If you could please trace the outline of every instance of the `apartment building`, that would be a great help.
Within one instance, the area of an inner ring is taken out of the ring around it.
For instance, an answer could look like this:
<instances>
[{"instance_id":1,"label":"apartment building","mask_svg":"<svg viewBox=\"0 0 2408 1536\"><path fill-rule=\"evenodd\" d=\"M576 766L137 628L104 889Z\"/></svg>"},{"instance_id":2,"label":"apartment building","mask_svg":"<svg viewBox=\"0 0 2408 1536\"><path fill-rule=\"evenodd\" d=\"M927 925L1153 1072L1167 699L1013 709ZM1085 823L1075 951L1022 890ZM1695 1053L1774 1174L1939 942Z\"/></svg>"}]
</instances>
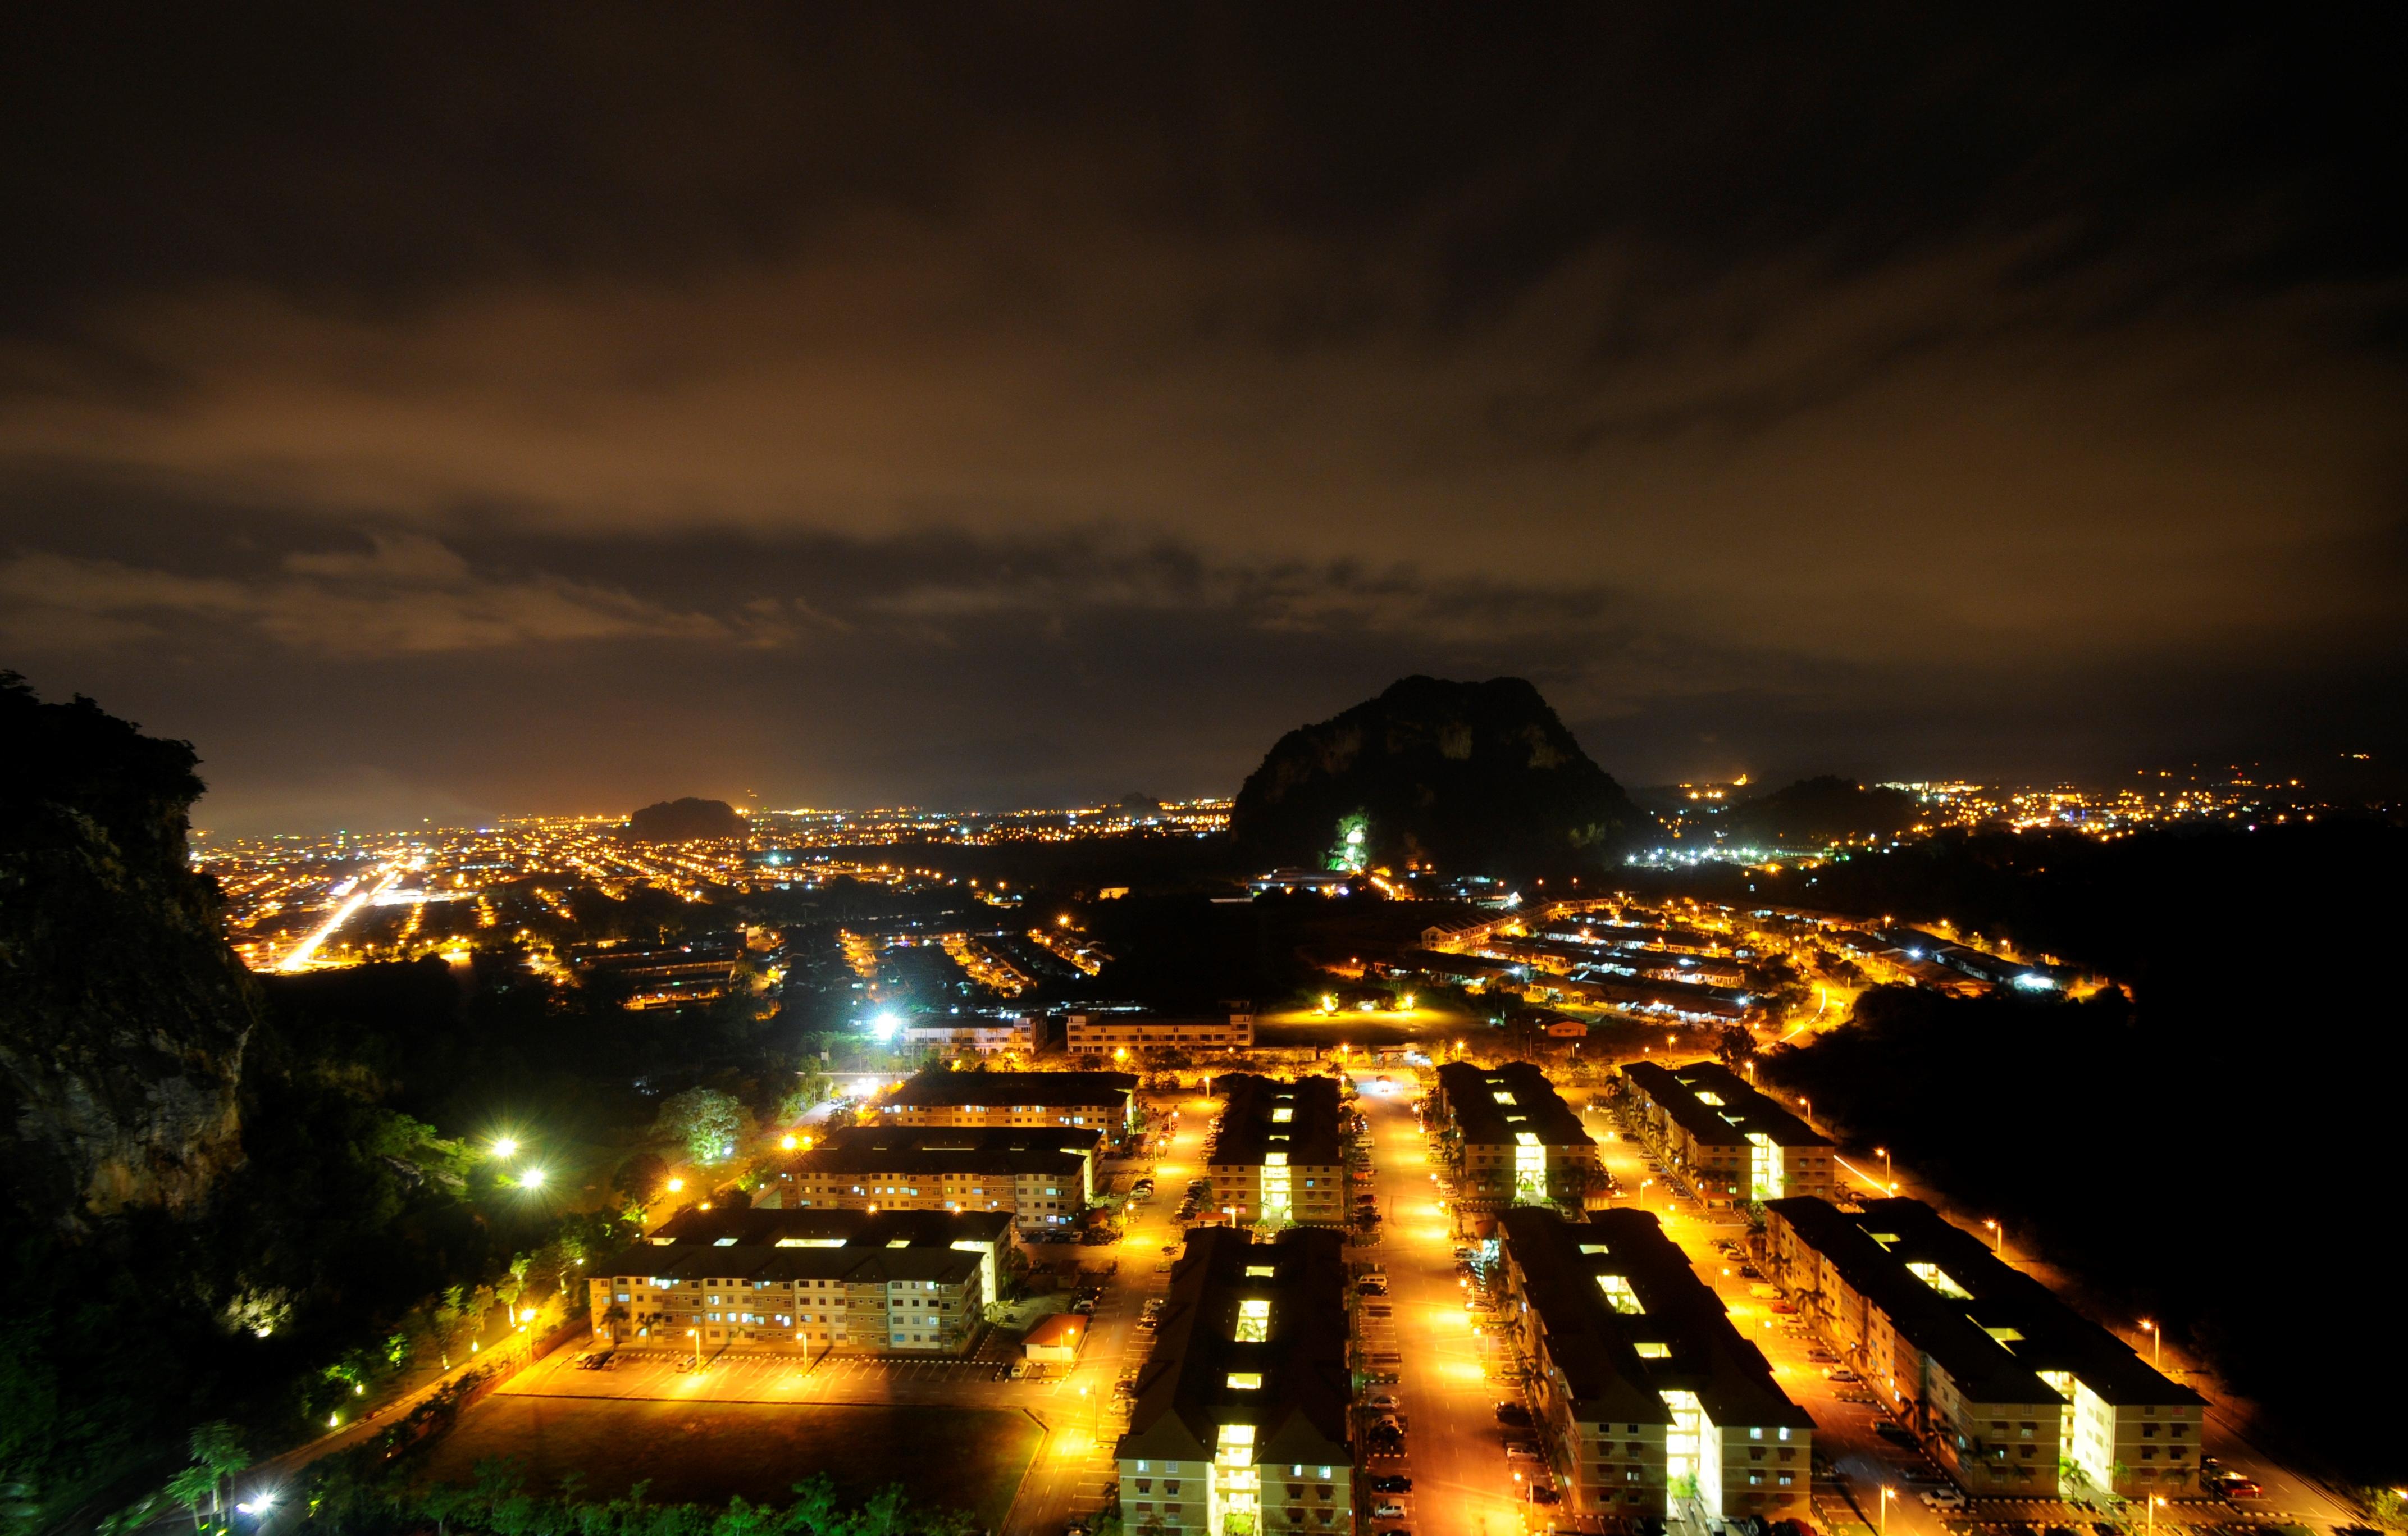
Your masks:
<instances>
[{"instance_id":1,"label":"apartment building","mask_svg":"<svg viewBox=\"0 0 2408 1536\"><path fill-rule=\"evenodd\" d=\"M1139 1377L1128 1428L1116 1445L1122 1516L1129 1530L1161 1529L1168 1536L1230 1536L1259 1532L1350 1532L1354 1529L1354 1475L1347 1431L1353 1381L1346 1359L1345 1268L1340 1233L1297 1227L1258 1244L1240 1229L1201 1228L1189 1232L1183 1256L1174 1267L1153 1349Z\"/></svg>"},{"instance_id":2,"label":"apartment building","mask_svg":"<svg viewBox=\"0 0 2408 1536\"><path fill-rule=\"evenodd\" d=\"M900 1032L904 1048L915 1051L932 1048L984 1055L1005 1053L1033 1054L1039 1045L1037 1022L1031 1017L1021 1016L1007 1019L968 1023L906 1025Z\"/></svg>"},{"instance_id":3,"label":"apartment building","mask_svg":"<svg viewBox=\"0 0 2408 1536\"><path fill-rule=\"evenodd\" d=\"M1065 1021L1067 1050L1073 1055L1087 1054L1111 1055L1122 1050L1133 1055L1151 1047L1174 1047L1189 1050L1240 1050L1254 1045L1254 1015L1249 1012L1232 1012L1225 1017L1172 1018L1136 1014L1068 1014Z\"/></svg>"},{"instance_id":4,"label":"apartment building","mask_svg":"<svg viewBox=\"0 0 2408 1536\"><path fill-rule=\"evenodd\" d=\"M1081 1127L1117 1141L1135 1127L1135 1075L1119 1072L1010 1072L976 1069L960 1072L931 1067L912 1076L876 1108L880 1124L896 1127Z\"/></svg>"},{"instance_id":5,"label":"apartment building","mask_svg":"<svg viewBox=\"0 0 2408 1536\"><path fill-rule=\"evenodd\" d=\"M1791 1292L1813 1326L1849 1358L1969 1495L2056 1498L2089 1487L2133 1499L2199 1497L2202 1398L2157 1373L2113 1334L2073 1311L2039 1282L2003 1263L1982 1240L1949 1224L1928 1206L1912 1199L1874 1200L1851 1214L1818 1198L1769 1201L1765 1240L1770 1274Z\"/></svg>"},{"instance_id":6,"label":"apartment building","mask_svg":"<svg viewBox=\"0 0 2408 1536\"><path fill-rule=\"evenodd\" d=\"M724 1350L782 1354L873 1353L959 1357L974 1347L982 1328L984 1305L995 1297L1002 1252L1011 1240L1011 1219L1001 1213L747 1211L685 1212L638 1243L598 1264L588 1286L596 1343L695 1349L706 1357Z\"/></svg>"},{"instance_id":7,"label":"apartment building","mask_svg":"<svg viewBox=\"0 0 2408 1536\"><path fill-rule=\"evenodd\" d=\"M1073 1224L1092 1199L1098 1137L1082 1127L917 1127L880 1126L836 1128L808 1151L791 1155L776 1186L781 1205L800 1209L926 1210L1001 1212L1023 1229Z\"/></svg>"},{"instance_id":8,"label":"apartment building","mask_svg":"<svg viewBox=\"0 0 2408 1536\"><path fill-rule=\"evenodd\" d=\"M1460 1062L1440 1066L1428 1113L1445 1160L1453 1170L1461 1207L1468 1212L1493 1212L1509 1206L1555 1202L1578 1210L1592 1192L1602 1187L1602 1170L1595 1141L1537 1066L1516 1061L1490 1069Z\"/></svg>"},{"instance_id":9,"label":"apartment building","mask_svg":"<svg viewBox=\"0 0 2408 1536\"><path fill-rule=\"evenodd\" d=\"M1215 1079L1211 1092L1225 1100L1204 1156L1213 1187L1211 1210L1229 1213L1237 1226L1263 1222L1342 1227L1347 1219L1340 1119L1343 1113L1339 1084L1329 1077L1309 1076L1291 1081L1239 1072Z\"/></svg>"},{"instance_id":10,"label":"apartment building","mask_svg":"<svg viewBox=\"0 0 2408 1536\"><path fill-rule=\"evenodd\" d=\"M1780 1390L1767 1358L1735 1329L1720 1302L1650 1213L1629 1209L1598 1212L1589 1221L1568 1221L1543 1209L1515 1209L1499 1217L1510 1321L1534 1368L1534 1421L1570 1506L1582 1515L1688 1517L1703 1523L1747 1515L1774 1519L1806 1515L1811 1493L1813 1421Z\"/></svg>"},{"instance_id":11,"label":"apartment building","mask_svg":"<svg viewBox=\"0 0 2408 1536\"><path fill-rule=\"evenodd\" d=\"M1700 1061L1676 1067L1643 1061L1625 1064L1619 1069L1627 1092L1633 1096L1642 1134L1709 1199L1762 1201L1797 1196L1828 1198L1835 1192L1834 1143L1719 1062Z\"/></svg>"}]
</instances>

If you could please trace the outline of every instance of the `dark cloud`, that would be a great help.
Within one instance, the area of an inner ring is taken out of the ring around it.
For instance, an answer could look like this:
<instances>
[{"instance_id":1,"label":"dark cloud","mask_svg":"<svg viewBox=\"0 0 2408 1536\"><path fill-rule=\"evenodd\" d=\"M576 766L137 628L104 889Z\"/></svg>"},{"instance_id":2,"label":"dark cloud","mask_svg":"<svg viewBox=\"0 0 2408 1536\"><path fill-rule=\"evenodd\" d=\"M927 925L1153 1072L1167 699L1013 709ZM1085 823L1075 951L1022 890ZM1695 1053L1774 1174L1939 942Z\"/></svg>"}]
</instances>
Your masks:
<instances>
[{"instance_id":1,"label":"dark cloud","mask_svg":"<svg viewBox=\"0 0 2408 1536\"><path fill-rule=\"evenodd\" d=\"M1228 788L1269 737L1412 669L1531 674L1627 778L1796 762L1889 772L2095 772L2149 754L2369 740L2401 674L2400 107L2374 51L2288 20L2243 35L2170 14L1977 20L1914 9L1711 20L1533 7L1510 12L734 9L694 15L586 7L41 17L12 53L0 260L0 637L39 683L93 692L202 744L228 814L404 814L411 807L606 804L685 789L852 802Z\"/></svg>"}]
</instances>

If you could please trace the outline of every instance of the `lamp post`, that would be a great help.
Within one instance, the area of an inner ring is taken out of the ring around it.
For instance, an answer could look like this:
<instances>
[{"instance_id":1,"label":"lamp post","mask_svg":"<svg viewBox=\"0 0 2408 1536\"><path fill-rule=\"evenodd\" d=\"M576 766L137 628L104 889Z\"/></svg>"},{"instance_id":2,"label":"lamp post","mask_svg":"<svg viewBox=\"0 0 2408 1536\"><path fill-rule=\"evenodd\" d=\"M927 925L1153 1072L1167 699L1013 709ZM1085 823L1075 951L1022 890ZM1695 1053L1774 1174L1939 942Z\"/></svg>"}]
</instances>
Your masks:
<instances>
[{"instance_id":1,"label":"lamp post","mask_svg":"<svg viewBox=\"0 0 2408 1536\"><path fill-rule=\"evenodd\" d=\"M694 1369L698 1371L701 1368L701 1360L698 1328L686 1329L688 1336L694 1340Z\"/></svg>"},{"instance_id":2,"label":"lamp post","mask_svg":"<svg viewBox=\"0 0 2408 1536\"><path fill-rule=\"evenodd\" d=\"M1994 1254L2003 1258L2003 1231L2000 1223L1993 1219L1985 1219L1984 1226L1991 1231L1994 1241Z\"/></svg>"},{"instance_id":3,"label":"lamp post","mask_svg":"<svg viewBox=\"0 0 2408 1536\"><path fill-rule=\"evenodd\" d=\"M2157 1507L2167 1502L2162 1496L2152 1494L2148 1498L2147 1519L2147 1529L2153 1534L2155 1529Z\"/></svg>"},{"instance_id":4,"label":"lamp post","mask_svg":"<svg viewBox=\"0 0 2408 1536\"><path fill-rule=\"evenodd\" d=\"M1894 1193L1896 1188L1893 1179L1891 1155L1886 1147L1876 1147L1875 1152L1883 1157L1885 1167L1884 1184Z\"/></svg>"},{"instance_id":5,"label":"lamp post","mask_svg":"<svg viewBox=\"0 0 2408 1536\"><path fill-rule=\"evenodd\" d=\"M1897 1489L1891 1486L1884 1486L1881 1490L1881 1529L1882 1536L1886 1536L1888 1507L1897 1496Z\"/></svg>"},{"instance_id":6,"label":"lamp post","mask_svg":"<svg viewBox=\"0 0 2408 1536\"><path fill-rule=\"evenodd\" d=\"M2149 1319L2142 1319L2139 1323L2140 1328L2151 1335L2153 1344L2152 1357L2152 1369L2159 1369L2161 1364L2162 1330Z\"/></svg>"}]
</instances>

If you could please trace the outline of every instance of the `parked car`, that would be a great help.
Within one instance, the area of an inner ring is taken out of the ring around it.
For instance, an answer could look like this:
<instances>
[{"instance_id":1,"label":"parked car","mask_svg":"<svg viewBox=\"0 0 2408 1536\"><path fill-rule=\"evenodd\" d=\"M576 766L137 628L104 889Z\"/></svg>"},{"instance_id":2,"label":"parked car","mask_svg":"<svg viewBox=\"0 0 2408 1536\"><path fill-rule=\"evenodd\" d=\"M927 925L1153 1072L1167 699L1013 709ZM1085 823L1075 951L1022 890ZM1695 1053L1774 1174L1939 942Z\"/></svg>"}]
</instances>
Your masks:
<instances>
[{"instance_id":1,"label":"parked car","mask_svg":"<svg viewBox=\"0 0 2408 1536\"><path fill-rule=\"evenodd\" d=\"M1916 1443L1911 1431L1897 1424L1885 1420L1874 1423L1874 1432L1882 1438L1897 1444L1914 1446Z\"/></svg>"},{"instance_id":2,"label":"parked car","mask_svg":"<svg viewBox=\"0 0 2408 1536\"><path fill-rule=\"evenodd\" d=\"M1509 1441L1504 1447L1508 1459L1537 1461L1541 1458L1535 1447L1526 1443L1516 1441Z\"/></svg>"},{"instance_id":3,"label":"parked car","mask_svg":"<svg viewBox=\"0 0 2408 1536\"><path fill-rule=\"evenodd\" d=\"M1545 1505L1552 1505L1560 1502L1560 1495L1553 1488L1533 1485L1529 1491L1529 1499L1531 1502Z\"/></svg>"},{"instance_id":4,"label":"parked car","mask_svg":"<svg viewBox=\"0 0 2408 1536\"><path fill-rule=\"evenodd\" d=\"M1392 1499L1383 1499L1373 1506L1372 1514L1375 1518L1400 1518L1404 1516L1405 1511L1402 1505Z\"/></svg>"},{"instance_id":5,"label":"parked car","mask_svg":"<svg viewBox=\"0 0 2408 1536\"><path fill-rule=\"evenodd\" d=\"M1386 1494L1400 1494L1410 1492L1412 1486L1411 1478L1400 1474L1386 1474L1372 1477L1369 1482L1372 1492Z\"/></svg>"},{"instance_id":6,"label":"parked car","mask_svg":"<svg viewBox=\"0 0 2408 1536\"><path fill-rule=\"evenodd\" d=\"M1380 1393L1369 1398L1366 1405L1376 1410L1392 1411L1401 1408L1400 1400L1394 1395L1389 1393Z\"/></svg>"},{"instance_id":7,"label":"parked car","mask_svg":"<svg viewBox=\"0 0 2408 1536\"><path fill-rule=\"evenodd\" d=\"M1526 1407L1521 1403L1510 1400L1501 1400L1495 1404L1496 1417L1501 1422L1510 1424L1527 1425L1531 1422L1531 1416Z\"/></svg>"},{"instance_id":8,"label":"parked car","mask_svg":"<svg viewBox=\"0 0 2408 1536\"><path fill-rule=\"evenodd\" d=\"M1857 1373L1844 1368L1833 1367L1824 1371L1827 1378L1834 1382L1846 1383L1856 1383L1862 1379Z\"/></svg>"}]
</instances>

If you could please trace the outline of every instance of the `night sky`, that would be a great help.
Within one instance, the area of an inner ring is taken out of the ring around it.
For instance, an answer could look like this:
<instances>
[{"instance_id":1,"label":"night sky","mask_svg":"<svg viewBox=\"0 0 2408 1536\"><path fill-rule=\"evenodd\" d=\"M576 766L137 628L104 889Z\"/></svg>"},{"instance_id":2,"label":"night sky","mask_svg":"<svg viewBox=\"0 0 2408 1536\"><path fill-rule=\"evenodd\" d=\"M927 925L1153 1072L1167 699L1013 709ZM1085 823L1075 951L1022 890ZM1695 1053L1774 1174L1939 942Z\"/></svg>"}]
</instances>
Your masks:
<instances>
[{"instance_id":1,"label":"night sky","mask_svg":"<svg viewBox=\"0 0 2408 1536\"><path fill-rule=\"evenodd\" d=\"M2097 778L2196 757L2395 750L2408 710L2408 263L2397 55L2351 19L2285 11L2241 36L2193 8L2037 10L1603 7L48 7L17 16L0 73L0 664L197 743L213 789L197 820L226 831L441 822L524 810L608 810L687 792L767 804L989 806L1231 792L1273 738L1411 673L1528 676L1627 783L1738 772Z\"/></svg>"}]
</instances>

